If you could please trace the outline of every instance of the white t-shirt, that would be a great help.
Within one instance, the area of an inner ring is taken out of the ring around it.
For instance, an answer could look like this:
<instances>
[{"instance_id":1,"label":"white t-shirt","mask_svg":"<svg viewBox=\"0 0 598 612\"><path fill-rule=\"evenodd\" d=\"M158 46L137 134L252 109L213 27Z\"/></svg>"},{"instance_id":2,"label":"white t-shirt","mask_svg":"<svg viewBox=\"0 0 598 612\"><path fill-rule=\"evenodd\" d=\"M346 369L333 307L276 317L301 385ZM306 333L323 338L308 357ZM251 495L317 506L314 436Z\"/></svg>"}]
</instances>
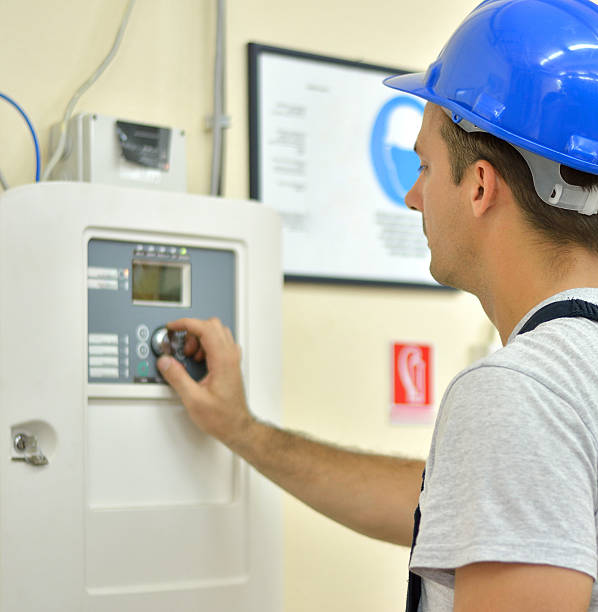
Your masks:
<instances>
[{"instance_id":1,"label":"white t-shirt","mask_svg":"<svg viewBox=\"0 0 598 612\"><path fill-rule=\"evenodd\" d=\"M598 323L584 318L562 318L539 325L536 329L520 336L516 334L535 311L550 302L576 298L598 304L598 289L579 289L563 292L543 302L527 314L512 332L506 346L460 373L450 384L440 406L426 469L425 486L420 498L421 525L410 569L423 577L420 612L452 612L455 568L476 562L493 561L556 565L581 571L597 579L598 445ZM598 612L598 589L595 582L589 610Z\"/></svg>"}]
</instances>

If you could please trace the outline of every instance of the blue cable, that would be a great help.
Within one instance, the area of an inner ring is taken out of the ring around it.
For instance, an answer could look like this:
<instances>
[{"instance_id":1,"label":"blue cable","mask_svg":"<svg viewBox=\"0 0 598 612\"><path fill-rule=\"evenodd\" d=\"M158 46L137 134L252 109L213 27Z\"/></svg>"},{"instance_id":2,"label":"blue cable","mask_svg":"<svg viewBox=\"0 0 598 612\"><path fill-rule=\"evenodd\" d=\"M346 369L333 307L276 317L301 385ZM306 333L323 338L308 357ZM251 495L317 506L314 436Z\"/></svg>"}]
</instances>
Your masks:
<instances>
[{"instance_id":1,"label":"blue cable","mask_svg":"<svg viewBox=\"0 0 598 612\"><path fill-rule=\"evenodd\" d=\"M36 171L35 178L36 182L40 182L41 164L41 160L39 144L37 136L35 130L32 125L29 119L23 109L12 99L8 96L0 92L0 98L4 99L8 102L13 105L22 116L26 122L32 135L34 143L35 148L36 164Z\"/></svg>"}]
</instances>

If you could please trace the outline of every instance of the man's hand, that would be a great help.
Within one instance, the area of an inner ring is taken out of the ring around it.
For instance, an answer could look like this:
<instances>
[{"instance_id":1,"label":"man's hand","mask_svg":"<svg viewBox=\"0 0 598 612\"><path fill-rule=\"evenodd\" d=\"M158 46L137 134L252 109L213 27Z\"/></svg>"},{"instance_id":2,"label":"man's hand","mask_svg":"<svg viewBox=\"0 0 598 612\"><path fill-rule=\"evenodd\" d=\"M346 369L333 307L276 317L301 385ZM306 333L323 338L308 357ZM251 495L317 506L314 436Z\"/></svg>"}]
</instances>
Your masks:
<instances>
[{"instance_id":1,"label":"man's hand","mask_svg":"<svg viewBox=\"0 0 598 612\"><path fill-rule=\"evenodd\" d=\"M233 446L236 439L245 435L254 420L247 407L240 365L241 359L241 349L234 341L231 331L216 318L205 321L195 319L183 318L170 323L167 326L170 331L188 331L184 351L186 355L200 361L205 359L208 371L207 375L199 383L192 379L180 362L170 356L161 356L157 363L160 373L179 395L191 418L200 429L229 445Z\"/></svg>"},{"instance_id":2,"label":"man's hand","mask_svg":"<svg viewBox=\"0 0 598 612\"><path fill-rule=\"evenodd\" d=\"M158 361L158 367L163 377L178 393L192 420L205 432L217 438L242 457L268 478L318 511L355 530L375 538L404 545L410 545L413 526L413 514L419 495L423 462L345 450L260 422L250 414L246 401L240 367L240 350L228 329L217 318L207 321L180 319L169 324L168 329L174 331L187 330L188 336L184 350L186 355L199 361L206 359L208 374L199 382L194 381L176 359L163 355Z\"/></svg>"}]
</instances>

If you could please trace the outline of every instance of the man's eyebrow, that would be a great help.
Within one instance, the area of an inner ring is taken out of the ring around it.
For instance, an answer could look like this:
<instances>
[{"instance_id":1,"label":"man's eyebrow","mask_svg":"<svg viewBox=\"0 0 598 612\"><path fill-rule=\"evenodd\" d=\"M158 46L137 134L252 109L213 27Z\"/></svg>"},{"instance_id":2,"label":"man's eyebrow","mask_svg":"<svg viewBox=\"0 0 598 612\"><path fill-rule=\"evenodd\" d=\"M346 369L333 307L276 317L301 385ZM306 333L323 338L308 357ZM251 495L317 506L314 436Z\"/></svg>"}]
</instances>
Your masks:
<instances>
[{"instance_id":1,"label":"man's eyebrow","mask_svg":"<svg viewBox=\"0 0 598 612\"><path fill-rule=\"evenodd\" d=\"M418 152L418 144L417 139L414 145L413 149L417 154Z\"/></svg>"}]
</instances>

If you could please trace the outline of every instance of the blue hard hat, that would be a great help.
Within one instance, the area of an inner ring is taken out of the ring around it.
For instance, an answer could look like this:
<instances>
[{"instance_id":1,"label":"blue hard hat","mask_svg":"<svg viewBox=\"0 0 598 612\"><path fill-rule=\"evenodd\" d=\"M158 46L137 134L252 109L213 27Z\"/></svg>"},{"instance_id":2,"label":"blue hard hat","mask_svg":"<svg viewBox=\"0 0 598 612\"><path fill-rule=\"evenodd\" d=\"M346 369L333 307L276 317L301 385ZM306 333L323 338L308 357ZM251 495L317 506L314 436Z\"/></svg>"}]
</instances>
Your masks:
<instances>
[{"instance_id":1,"label":"blue hard hat","mask_svg":"<svg viewBox=\"0 0 598 612\"><path fill-rule=\"evenodd\" d=\"M385 80L386 85L418 96L450 110L457 124L462 118L479 129L542 157L593 174L598 174L598 6L589 0L486 0L469 14L425 73L398 75Z\"/></svg>"}]
</instances>

